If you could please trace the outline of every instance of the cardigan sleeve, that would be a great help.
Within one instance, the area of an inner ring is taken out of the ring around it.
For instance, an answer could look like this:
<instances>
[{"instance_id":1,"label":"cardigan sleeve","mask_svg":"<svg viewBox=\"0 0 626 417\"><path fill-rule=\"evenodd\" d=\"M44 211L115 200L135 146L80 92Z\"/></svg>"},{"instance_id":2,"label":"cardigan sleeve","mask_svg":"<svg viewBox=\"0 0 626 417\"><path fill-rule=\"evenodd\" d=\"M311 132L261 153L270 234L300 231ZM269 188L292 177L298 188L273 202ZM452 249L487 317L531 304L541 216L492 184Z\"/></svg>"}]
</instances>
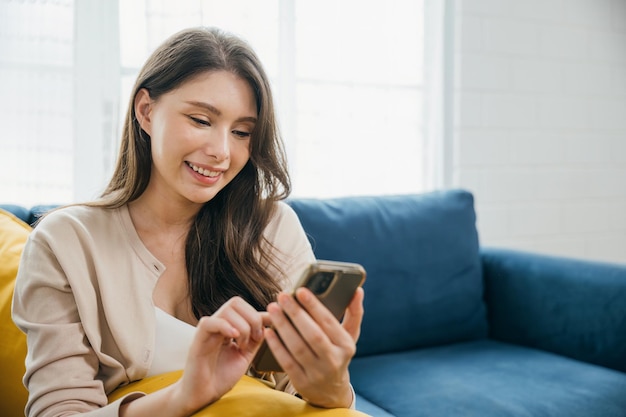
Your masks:
<instances>
[{"instance_id":1,"label":"cardigan sleeve","mask_svg":"<svg viewBox=\"0 0 626 417\"><path fill-rule=\"evenodd\" d=\"M87 340L79 315L72 288L55 254L41 237L43 230L35 230L25 246L17 276L13 302L13 318L17 326L26 333L28 349L24 382L29 392L26 414L30 416L53 416L68 412L87 412L106 405L107 399L102 382L96 379L99 366L98 358Z\"/></svg>"},{"instance_id":2,"label":"cardigan sleeve","mask_svg":"<svg viewBox=\"0 0 626 417\"><path fill-rule=\"evenodd\" d=\"M106 331L107 321L101 308L102 292L95 277L101 268L93 259L107 259L104 255L105 249L99 250L85 243L88 239L100 241L94 231L69 215L56 212L44 218L32 232L24 248L18 271L13 299L12 314L14 322L27 336L26 372L23 381L29 393L26 409L26 416L56 416L70 414L92 416L118 416L120 402L108 405L107 390L128 381L128 376L119 362L102 352L102 345L113 346L111 342L103 342L102 334ZM122 401L132 400L140 393L129 396Z\"/></svg>"}]
</instances>

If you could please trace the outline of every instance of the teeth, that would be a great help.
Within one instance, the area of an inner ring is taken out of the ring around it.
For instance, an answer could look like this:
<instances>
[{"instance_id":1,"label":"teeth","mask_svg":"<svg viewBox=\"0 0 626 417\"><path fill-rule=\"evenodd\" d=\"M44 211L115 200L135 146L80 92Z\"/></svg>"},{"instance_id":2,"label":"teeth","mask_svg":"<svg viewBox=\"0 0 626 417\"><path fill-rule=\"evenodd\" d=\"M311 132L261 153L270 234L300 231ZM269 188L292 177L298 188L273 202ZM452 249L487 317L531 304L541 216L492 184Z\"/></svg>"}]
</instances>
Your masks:
<instances>
[{"instance_id":1,"label":"teeth","mask_svg":"<svg viewBox=\"0 0 626 417\"><path fill-rule=\"evenodd\" d=\"M194 165L188 162L186 162L189 167L190 167L196 172L206 177L215 177L217 176L221 173L217 171L210 171Z\"/></svg>"}]
</instances>

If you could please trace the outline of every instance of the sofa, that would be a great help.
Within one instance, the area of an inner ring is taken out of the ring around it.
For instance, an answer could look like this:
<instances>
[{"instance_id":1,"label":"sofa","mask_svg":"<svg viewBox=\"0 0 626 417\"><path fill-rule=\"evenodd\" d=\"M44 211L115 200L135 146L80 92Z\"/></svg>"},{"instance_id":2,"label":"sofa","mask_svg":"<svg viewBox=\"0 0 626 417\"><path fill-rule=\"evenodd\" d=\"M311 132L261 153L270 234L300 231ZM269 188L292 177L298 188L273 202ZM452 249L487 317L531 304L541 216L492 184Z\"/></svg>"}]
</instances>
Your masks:
<instances>
[{"instance_id":1,"label":"sofa","mask_svg":"<svg viewBox=\"0 0 626 417\"><path fill-rule=\"evenodd\" d=\"M413 195L371 196L324 199L291 198L288 202L298 215L310 240L317 258L361 263L367 271L365 285L365 314L356 355L350 366L351 378L357 397L356 408L374 417L404 416L445 417L456 416L562 416L567 417L626 416L626 266L558 257L498 248L480 247L473 196L468 190L448 189ZM29 208L1 206L30 223L48 207Z\"/></svg>"}]
</instances>

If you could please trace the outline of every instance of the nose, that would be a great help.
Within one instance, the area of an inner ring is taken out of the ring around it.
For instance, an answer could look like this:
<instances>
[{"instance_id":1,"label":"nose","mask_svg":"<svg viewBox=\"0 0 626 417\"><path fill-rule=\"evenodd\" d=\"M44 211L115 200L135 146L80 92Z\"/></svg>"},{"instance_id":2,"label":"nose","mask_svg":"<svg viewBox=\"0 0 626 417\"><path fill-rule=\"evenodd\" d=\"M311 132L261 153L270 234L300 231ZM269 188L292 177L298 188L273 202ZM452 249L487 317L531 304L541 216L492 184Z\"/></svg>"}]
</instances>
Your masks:
<instances>
[{"instance_id":1,"label":"nose","mask_svg":"<svg viewBox=\"0 0 626 417\"><path fill-rule=\"evenodd\" d=\"M230 154L229 143L229 138L230 132L226 131L222 129L213 129L211 133L212 133L207 143L206 148L206 154L214 158L219 162L221 162L229 158Z\"/></svg>"}]
</instances>

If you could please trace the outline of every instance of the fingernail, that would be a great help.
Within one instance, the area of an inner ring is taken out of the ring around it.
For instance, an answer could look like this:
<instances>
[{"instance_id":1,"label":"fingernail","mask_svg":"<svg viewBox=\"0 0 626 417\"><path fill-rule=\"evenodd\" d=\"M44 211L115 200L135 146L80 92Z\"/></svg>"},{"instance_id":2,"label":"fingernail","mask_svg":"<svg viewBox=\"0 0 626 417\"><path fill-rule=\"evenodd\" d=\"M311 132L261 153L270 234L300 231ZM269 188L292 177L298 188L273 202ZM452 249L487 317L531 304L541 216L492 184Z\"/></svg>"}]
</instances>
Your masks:
<instances>
[{"instance_id":1,"label":"fingernail","mask_svg":"<svg viewBox=\"0 0 626 417\"><path fill-rule=\"evenodd\" d=\"M267 307L267 311L270 315L273 313L275 313L280 310L280 309L279 305L275 302L271 302Z\"/></svg>"},{"instance_id":2,"label":"fingernail","mask_svg":"<svg viewBox=\"0 0 626 417\"><path fill-rule=\"evenodd\" d=\"M288 306L291 301L291 296L285 293L280 293L278 296L278 300L279 304L286 306L287 304Z\"/></svg>"},{"instance_id":3,"label":"fingernail","mask_svg":"<svg viewBox=\"0 0 626 417\"><path fill-rule=\"evenodd\" d=\"M310 299L310 293L308 290L304 289L300 289L297 291L297 295L300 301L305 302L309 301Z\"/></svg>"}]
</instances>

